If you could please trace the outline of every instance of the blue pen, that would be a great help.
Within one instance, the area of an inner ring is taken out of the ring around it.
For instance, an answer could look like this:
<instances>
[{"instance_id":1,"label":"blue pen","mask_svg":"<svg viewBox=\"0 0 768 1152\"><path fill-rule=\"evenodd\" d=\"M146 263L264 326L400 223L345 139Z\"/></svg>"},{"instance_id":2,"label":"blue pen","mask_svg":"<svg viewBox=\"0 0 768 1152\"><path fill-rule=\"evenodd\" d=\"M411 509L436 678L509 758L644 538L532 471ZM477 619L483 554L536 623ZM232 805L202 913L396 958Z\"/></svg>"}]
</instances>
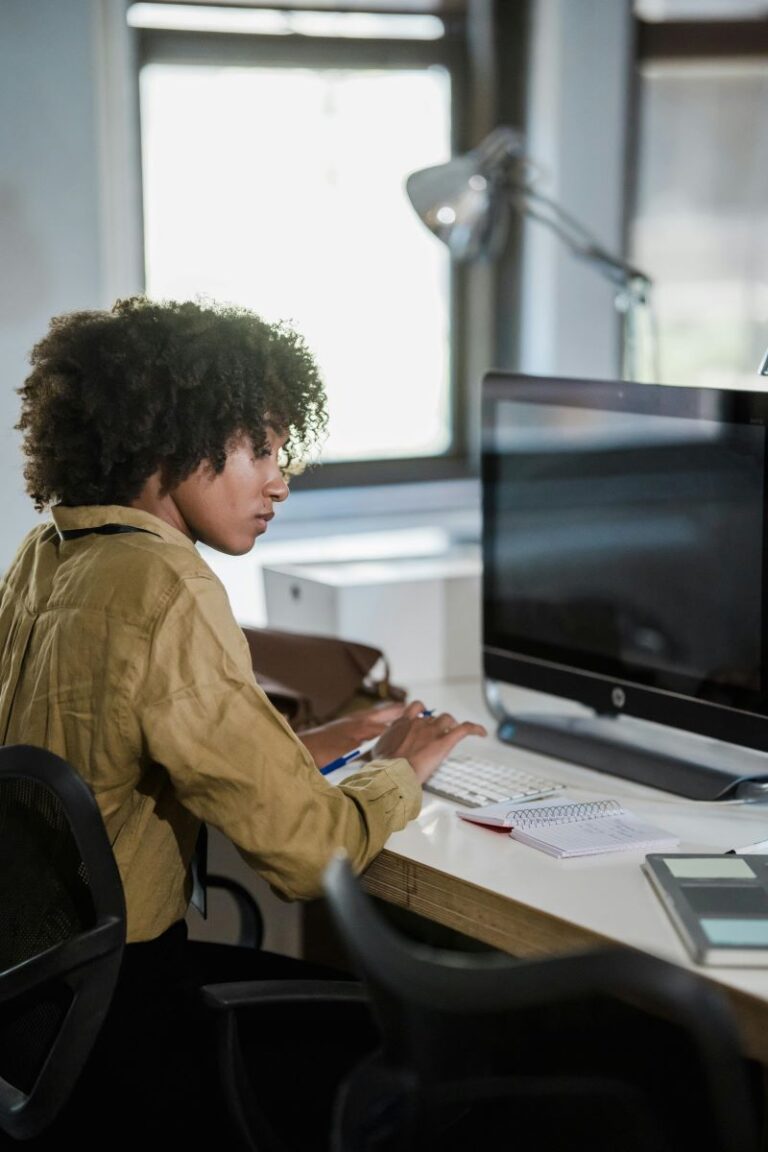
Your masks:
<instances>
[{"instance_id":1,"label":"blue pen","mask_svg":"<svg viewBox=\"0 0 768 1152\"><path fill-rule=\"evenodd\" d=\"M375 745L379 738L378 736L365 742L359 747L331 761L318 770L324 775L340 768L364 755Z\"/></svg>"},{"instance_id":2,"label":"blue pen","mask_svg":"<svg viewBox=\"0 0 768 1152\"><path fill-rule=\"evenodd\" d=\"M365 742L355 749L331 761L325 765L319 768L320 773L324 775L328 774L348 764L364 755L373 748L380 737L377 736ZM422 712L419 716L426 717L433 715L434 710L429 709Z\"/></svg>"}]
</instances>

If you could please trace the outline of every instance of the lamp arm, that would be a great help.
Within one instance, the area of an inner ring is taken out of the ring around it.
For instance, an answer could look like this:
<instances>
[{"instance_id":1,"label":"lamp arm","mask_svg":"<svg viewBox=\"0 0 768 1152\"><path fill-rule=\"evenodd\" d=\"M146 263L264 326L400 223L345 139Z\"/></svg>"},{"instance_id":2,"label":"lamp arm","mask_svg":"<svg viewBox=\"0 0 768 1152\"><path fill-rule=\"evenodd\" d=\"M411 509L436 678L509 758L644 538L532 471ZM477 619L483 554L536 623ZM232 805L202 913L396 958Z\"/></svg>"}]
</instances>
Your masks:
<instances>
[{"instance_id":1,"label":"lamp arm","mask_svg":"<svg viewBox=\"0 0 768 1152\"><path fill-rule=\"evenodd\" d=\"M639 270L603 248L588 231L555 201L529 185L506 182L506 190L514 207L524 215L531 217L547 227L558 236L576 257L586 260L621 290L630 293L643 303L651 286L651 279ZM545 210L540 212L535 205L542 205Z\"/></svg>"},{"instance_id":2,"label":"lamp arm","mask_svg":"<svg viewBox=\"0 0 768 1152\"><path fill-rule=\"evenodd\" d=\"M524 216L530 217L550 229L569 249L576 257L586 260L616 286L615 306L623 315L624 330L622 370L625 378L637 379L637 308L642 305L646 307L650 325L651 357L654 378L659 380L658 345L655 316L650 301L651 279L639 270L603 248L585 228L555 201L525 182L515 178L515 172L508 170L500 182L512 206Z\"/></svg>"}]
</instances>

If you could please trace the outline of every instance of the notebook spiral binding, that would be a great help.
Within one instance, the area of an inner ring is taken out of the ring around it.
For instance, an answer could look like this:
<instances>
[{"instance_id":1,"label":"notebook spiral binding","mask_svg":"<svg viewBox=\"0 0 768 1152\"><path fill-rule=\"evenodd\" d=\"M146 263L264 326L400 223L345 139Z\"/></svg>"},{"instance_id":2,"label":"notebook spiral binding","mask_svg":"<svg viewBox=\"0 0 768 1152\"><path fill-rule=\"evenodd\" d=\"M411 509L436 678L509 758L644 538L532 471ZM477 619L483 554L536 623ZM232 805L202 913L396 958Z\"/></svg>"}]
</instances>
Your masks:
<instances>
[{"instance_id":1,"label":"notebook spiral binding","mask_svg":"<svg viewBox=\"0 0 768 1152\"><path fill-rule=\"evenodd\" d=\"M515 813L515 827L523 829L540 827L552 824L569 823L611 814L622 813L622 807L616 800L603 800L533 808L529 811L519 811Z\"/></svg>"}]
</instances>

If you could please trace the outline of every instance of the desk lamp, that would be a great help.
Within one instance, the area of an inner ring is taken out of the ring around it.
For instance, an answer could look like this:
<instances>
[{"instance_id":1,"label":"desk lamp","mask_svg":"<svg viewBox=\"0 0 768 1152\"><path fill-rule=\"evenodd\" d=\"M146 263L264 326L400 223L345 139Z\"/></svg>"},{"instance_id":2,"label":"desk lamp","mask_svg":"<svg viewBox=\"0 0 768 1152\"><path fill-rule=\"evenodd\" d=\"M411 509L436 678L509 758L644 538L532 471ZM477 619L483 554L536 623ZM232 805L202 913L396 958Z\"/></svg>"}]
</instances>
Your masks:
<instances>
[{"instance_id":1,"label":"desk lamp","mask_svg":"<svg viewBox=\"0 0 768 1152\"><path fill-rule=\"evenodd\" d=\"M575 256L590 263L616 286L615 305L624 317L624 376L635 379L636 312L639 306L649 304L651 281L645 274L604 249L589 232L558 204L535 187L535 164L524 154L524 138L514 129L502 126L494 130L477 148L446 163L416 171L407 177L406 190L413 207L426 226L447 245L454 259L460 262L499 257L506 240L511 210L530 217L552 230Z\"/></svg>"}]
</instances>

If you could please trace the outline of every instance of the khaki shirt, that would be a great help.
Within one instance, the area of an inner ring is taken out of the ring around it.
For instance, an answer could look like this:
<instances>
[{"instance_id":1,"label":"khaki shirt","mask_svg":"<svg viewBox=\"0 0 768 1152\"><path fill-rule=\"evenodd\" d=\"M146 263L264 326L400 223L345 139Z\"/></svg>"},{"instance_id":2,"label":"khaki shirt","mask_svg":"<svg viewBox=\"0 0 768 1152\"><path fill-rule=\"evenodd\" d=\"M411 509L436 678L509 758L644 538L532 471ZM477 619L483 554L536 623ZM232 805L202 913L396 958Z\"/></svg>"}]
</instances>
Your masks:
<instances>
[{"instance_id":1,"label":"khaki shirt","mask_svg":"<svg viewBox=\"0 0 768 1152\"><path fill-rule=\"evenodd\" d=\"M90 784L101 810L125 888L129 942L154 938L186 913L190 891L189 867L201 820L220 829L273 888L288 899L318 896L324 868L335 849L345 848L355 869L362 870L391 835L419 812L422 789L406 760L383 761L333 787L319 772L311 756L254 680L247 642L233 616L224 587L188 538L152 515L122 506L55 507L52 523L37 527L26 537L0 588L0 743L41 745L67 759ZM145 531L113 535L90 534L63 542L58 531L96 527L108 523L128 524Z\"/></svg>"}]
</instances>

